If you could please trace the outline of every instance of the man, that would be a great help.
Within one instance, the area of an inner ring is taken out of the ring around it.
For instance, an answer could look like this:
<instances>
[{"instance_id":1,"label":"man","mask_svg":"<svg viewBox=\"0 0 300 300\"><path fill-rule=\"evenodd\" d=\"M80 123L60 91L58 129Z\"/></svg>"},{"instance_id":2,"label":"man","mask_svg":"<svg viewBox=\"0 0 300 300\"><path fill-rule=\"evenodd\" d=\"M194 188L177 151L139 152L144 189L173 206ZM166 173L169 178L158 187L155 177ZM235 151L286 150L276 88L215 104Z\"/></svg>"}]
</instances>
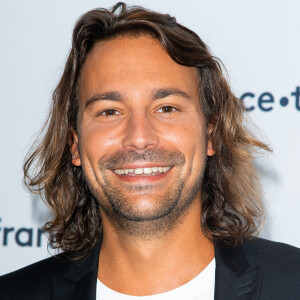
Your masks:
<instances>
[{"instance_id":1,"label":"man","mask_svg":"<svg viewBox=\"0 0 300 300\"><path fill-rule=\"evenodd\" d=\"M243 121L244 110L240 101L232 93L222 74L220 63L211 55L206 46L195 33L177 23L174 18L137 7L127 8L125 4L119 2L111 11L100 9L88 12L79 19L74 30L72 48L61 80L53 95L53 102L44 137L28 157L24 167L26 184L31 190L41 191L54 214L54 219L45 225L51 247L64 251L63 253L4 276L0 280L0 299L97 299L183 299L300 299L300 251L294 247L251 237L257 233L263 215L259 191L259 183L252 162L254 149L270 149L247 131Z\"/></svg>"}]
</instances>

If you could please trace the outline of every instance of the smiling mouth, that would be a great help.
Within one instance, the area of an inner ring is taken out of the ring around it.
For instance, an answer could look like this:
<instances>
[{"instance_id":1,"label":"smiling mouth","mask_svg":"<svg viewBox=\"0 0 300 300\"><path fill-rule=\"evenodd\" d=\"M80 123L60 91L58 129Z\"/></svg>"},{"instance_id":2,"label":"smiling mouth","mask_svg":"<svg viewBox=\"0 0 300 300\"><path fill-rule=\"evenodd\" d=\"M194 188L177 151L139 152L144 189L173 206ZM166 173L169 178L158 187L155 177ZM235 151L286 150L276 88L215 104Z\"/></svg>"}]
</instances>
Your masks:
<instances>
[{"instance_id":1,"label":"smiling mouth","mask_svg":"<svg viewBox=\"0 0 300 300\"><path fill-rule=\"evenodd\" d=\"M173 167L171 166L168 166L164 167L150 167L140 168L122 169L114 169L113 172L119 175L136 176L152 176L159 175L165 173L171 169Z\"/></svg>"}]
</instances>

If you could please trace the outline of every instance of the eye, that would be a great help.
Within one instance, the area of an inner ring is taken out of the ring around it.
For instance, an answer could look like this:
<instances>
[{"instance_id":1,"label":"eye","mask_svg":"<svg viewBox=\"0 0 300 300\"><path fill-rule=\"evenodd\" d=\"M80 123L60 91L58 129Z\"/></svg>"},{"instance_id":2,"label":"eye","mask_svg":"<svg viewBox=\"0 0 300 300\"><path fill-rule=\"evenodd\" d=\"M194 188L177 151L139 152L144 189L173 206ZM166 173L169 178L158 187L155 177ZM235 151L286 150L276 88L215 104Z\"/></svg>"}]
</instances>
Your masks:
<instances>
[{"instance_id":1,"label":"eye","mask_svg":"<svg viewBox=\"0 0 300 300\"><path fill-rule=\"evenodd\" d=\"M115 109L107 109L103 111L102 111L97 115L102 116L106 116L104 117L110 116L122 114L120 112Z\"/></svg>"},{"instance_id":2,"label":"eye","mask_svg":"<svg viewBox=\"0 0 300 300\"><path fill-rule=\"evenodd\" d=\"M170 113L176 111L177 109L172 106L164 106L160 108L159 107L158 112L166 113Z\"/></svg>"}]
</instances>

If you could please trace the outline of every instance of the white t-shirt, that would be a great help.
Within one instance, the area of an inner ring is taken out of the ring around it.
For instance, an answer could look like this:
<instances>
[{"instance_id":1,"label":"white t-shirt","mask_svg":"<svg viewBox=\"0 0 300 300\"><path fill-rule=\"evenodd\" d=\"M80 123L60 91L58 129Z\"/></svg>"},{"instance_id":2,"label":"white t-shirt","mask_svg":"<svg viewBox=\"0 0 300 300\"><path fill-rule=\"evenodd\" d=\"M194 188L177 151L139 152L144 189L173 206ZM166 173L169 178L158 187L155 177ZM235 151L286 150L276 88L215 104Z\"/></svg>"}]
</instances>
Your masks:
<instances>
[{"instance_id":1,"label":"white t-shirt","mask_svg":"<svg viewBox=\"0 0 300 300\"><path fill-rule=\"evenodd\" d=\"M119 293L105 286L98 278L97 283L97 288L96 299L99 300L180 300L184 299L191 300L200 300L198 299L213 300L214 298L215 272L215 259L213 259L205 269L198 275L190 281L183 285L177 288L163 293L147 296L132 296Z\"/></svg>"}]
</instances>

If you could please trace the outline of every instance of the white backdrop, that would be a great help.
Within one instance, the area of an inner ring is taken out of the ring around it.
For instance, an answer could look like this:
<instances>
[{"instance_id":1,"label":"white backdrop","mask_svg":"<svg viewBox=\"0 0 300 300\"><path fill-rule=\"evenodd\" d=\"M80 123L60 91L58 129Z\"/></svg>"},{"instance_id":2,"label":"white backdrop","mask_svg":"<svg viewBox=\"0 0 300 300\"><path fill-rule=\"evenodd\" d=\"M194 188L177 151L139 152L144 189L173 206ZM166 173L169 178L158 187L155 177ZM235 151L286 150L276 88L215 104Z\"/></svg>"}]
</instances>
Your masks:
<instances>
[{"instance_id":1,"label":"white backdrop","mask_svg":"<svg viewBox=\"0 0 300 300\"><path fill-rule=\"evenodd\" d=\"M299 223L300 199L300 160L299 156L300 140L300 78L299 71L300 63L299 18L300 2L296 0L242 0L211 1L193 0L177 1L145 0L143 1L126 1L130 4L137 4L176 16L179 21L197 32L210 47L213 53L223 61L231 79L231 85L237 96L243 97L247 107L253 110L248 113L261 130L261 136L274 148L274 153L259 159L256 163L262 177L267 213L267 220L261 236L273 240L285 242L300 247ZM105 1L55 0L47 1L31 0L7 1L0 1L0 101L1 105L0 116L0 185L0 275L24 266L48 256L46 240L40 237L39 229L49 216L47 211L39 198L24 191L22 184L22 164L24 156L44 120L53 90L61 74L71 43L71 33L76 19L83 13L96 7L111 7L116 1Z\"/></svg>"}]
</instances>

